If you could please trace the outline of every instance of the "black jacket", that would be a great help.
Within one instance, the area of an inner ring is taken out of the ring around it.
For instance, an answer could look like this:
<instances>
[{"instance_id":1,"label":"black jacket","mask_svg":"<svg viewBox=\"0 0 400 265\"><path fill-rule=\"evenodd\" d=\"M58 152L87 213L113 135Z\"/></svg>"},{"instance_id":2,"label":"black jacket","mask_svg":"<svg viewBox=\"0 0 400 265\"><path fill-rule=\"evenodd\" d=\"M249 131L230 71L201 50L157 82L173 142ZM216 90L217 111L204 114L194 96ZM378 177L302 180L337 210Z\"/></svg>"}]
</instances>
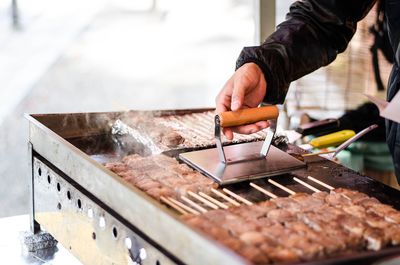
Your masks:
<instances>
[{"instance_id":1,"label":"black jacket","mask_svg":"<svg viewBox=\"0 0 400 265\"><path fill-rule=\"evenodd\" d=\"M283 103L291 82L317 69L330 63L336 58L337 54L344 51L356 30L358 21L365 17L376 1L372 0L304 0L293 3L285 21L278 26L276 31L260 46L250 47L244 47L237 61L237 68L248 62L255 62L262 70L267 82L267 93L264 102L276 104ZM388 101L392 99L400 87L400 73L399 69L400 55L399 41L400 37L400 0L386 0L386 16L390 38L395 57L395 61L389 81L388 88ZM400 124L390 121L386 121L387 141L394 160L396 175L400 183Z\"/></svg>"}]
</instances>

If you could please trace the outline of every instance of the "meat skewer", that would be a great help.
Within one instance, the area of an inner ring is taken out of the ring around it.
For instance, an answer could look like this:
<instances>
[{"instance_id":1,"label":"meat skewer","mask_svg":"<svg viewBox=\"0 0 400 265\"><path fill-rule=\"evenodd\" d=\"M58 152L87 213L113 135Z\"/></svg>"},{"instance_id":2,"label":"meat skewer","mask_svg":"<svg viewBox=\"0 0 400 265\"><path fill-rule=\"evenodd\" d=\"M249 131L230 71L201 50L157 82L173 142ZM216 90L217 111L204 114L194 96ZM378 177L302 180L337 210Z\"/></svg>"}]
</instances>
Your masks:
<instances>
[{"instance_id":1,"label":"meat skewer","mask_svg":"<svg viewBox=\"0 0 400 265\"><path fill-rule=\"evenodd\" d=\"M292 190L286 187L271 179L268 179L268 182L277 187L283 190L292 195L296 194L297 193Z\"/></svg>"},{"instance_id":2,"label":"meat skewer","mask_svg":"<svg viewBox=\"0 0 400 265\"><path fill-rule=\"evenodd\" d=\"M219 207L213 203L212 203L199 195L191 191L188 191L188 194L194 198L202 202L209 207L216 210L217 209L219 209Z\"/></svg>"},{"instance_id":3,"label":"meat skewer","mask_svg":"<svg viewBox=\"0 0 400 265\"><path fill-rule=\"evenodd\" d=\"M189 212L196 215L200 215L200 212L197 211L178 201L173 198L169 197L168 199L172 202Z\"/></svg>"},{"instance_id":4,"label":"meat skewer","mask_svg":"<svg viewBox=\"0 0 400 265\"><path fill-rule=\"evenodd\" d=\"M213 188L211 188L211 192L227 201L235 206L240 206L240 204L236 201L227 196L219 191Z\"/></svg>"},{"instance_id":5,"label":"meat skewer","mask_svg":"<svg viewBox=\"0 0 400 265\"><path fill-rule=\"evenodd\" d=\"M229 195L233 197L239 201L240 201L246 204L247 205L253 205L253 203L242 197L241 196L234 193L226 188L223 188L223 191Z\"/></svg>"},{"instance_id":6,"label":"meat skewer","mask_svg":"<svg viewBox=\"0 0 400 265\"><path fill-rule=\"evenodd\" d=\"M297 182L306 187L315 192L321 192L320 190L303 181L299 179L296 177L292 178Z\"/></svg>"},{"instance_id":7,"label":"meat skewer","mask_svg":"<svg viewBox=\"0 0 400 265\"><path fill-rule=\"evenodd\" d=\"M252 182L250 182L250 186L254 188L268 196L272 198L276 198L279 197L274 194Z\"/></svg>"},{"instance_id":8,"label":"meat skewer","mask_svg":"<svg viewBox=\"0 0 400 265\"><path fill-rule=\"evenodd\" d=\"M203 192L199 192L199 195L215 204L221 208L224 209L228 209L229 207L225 204L204 193Z\"/></svg>"},{"instance_id":9,"label":"meat skewer","mask_svg":"<svg viewBox=\"0 0 400 265\"><path fill-rule=\"evenodd\" d=\"M166 204L172 208L176 210L182 214L190 214L182 208L177 205L171 201L166 198L162 196L161 195L160 199L162 202Z\"/></svg>"},{"instance_id":10,"label":"meat skewer","mask_svg":"<svg viewBox=\"0 0 400 265\"><path fill-rule=\"evenodd\" d=\"M193 207L200 211L200 212L205 213L207 212L207 210L187 197L183 195L181 197L182 201L183 200L189 204Z\"/></svg>"},{"instance_id":11,"label":"meat skewer","mask_svg":"<svg viewBox=\"0 0 400 265\"><path fill-rule=\"evenodd\" d=\"M303 154L300 156L304 157L319 156L317 155L327 154L334 153L337 151L335 150L329 150L327 151L323 151L315 153L309 153Z\"/></svg>"},{"instance_id":12,"label":"meat skewer","mask_svg":"<svg viewBox=\"0 0 400 265\"><path fill-rule=\"evenodd\" d=\"M335 188L321 181L310 176L307 177L307 178L316 183L330 190L334 190Z\"/></svg>"},{"instance_id":13,"label":"meat skewer","mask_svg":"<svg viewBox=\"0 0 400 265\"><path fill-rule=\"evenodd\" d=\"M383 204L365 194L355 191L340 188L327 192L317 192L310 194L300 192L286 197L279 197L249 205L242 205L225 209L211 210L199 216L188 215L182 216L182 220L195 227L200 229L255 264L263 264L290 263L330 257L363 250L379 250L388 246L395 246L400 244L400 212L388 205Z\"/></svg>"}]
</instances>

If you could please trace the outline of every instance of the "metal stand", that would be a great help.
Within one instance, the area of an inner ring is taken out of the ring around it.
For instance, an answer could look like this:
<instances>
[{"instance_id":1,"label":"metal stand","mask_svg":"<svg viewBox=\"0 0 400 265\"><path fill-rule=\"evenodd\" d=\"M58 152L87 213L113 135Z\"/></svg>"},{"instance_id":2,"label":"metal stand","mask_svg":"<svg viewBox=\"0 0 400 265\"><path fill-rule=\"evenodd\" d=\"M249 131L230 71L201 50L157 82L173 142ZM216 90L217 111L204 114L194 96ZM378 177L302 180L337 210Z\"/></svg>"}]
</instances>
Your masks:
<instances>
[{"instance_id":1,"label":"metal stand","mask_svg":"<svg viewBox=\"0 0 400 265\"><path fill-rule=\"evenodd\" d=\"M18 7L17 0L12 0L11 4L11 8L12 24L14 29L19 29L20 27L20 20L19 11Z\"/></svg>"},{"instance_id":2,"label":"metal stand","mask_svg":"<svg viewBox=\"0 0 400 265\"><path fill-rule=\"evenodd\" d=\"M29 182L30 200L30 209L29 213L30 225L30 230L32 234L36 234L40 232L40 224L35 221L35 217L34 215L35 211L34 194L34 186L33 157L33 148L31 143L29 141L28 146L28 148L29 164L28 164L30 172L29 177L28 184Z\"/></svg>"},{"instance_id":3,"label":"metal stand","mask_svg":"<svg viewBox=\"0 0 400 265\"><path fill-rule=\"evenodd\" d=\"M30 231L22 232L20 238L22 246L25 251L31 252L35 252L39 251L44 252L41 254L50 255L56 250L41 251L47 249L54 248L58 243L52 235L46 232L41 231L40 224L36 222L34 214L35 212L34 189L34 185L33 158L33 151L32 144L28 142L29 162L30 172L29 181L30 199L31 197L30 214Z\"/></svg>"},{"instance_id":4,"label":"metal stand","mask_svg":"<svg viewBox=\"0 0 400 265\"><path fill-rule=\"evenodd\" d=\"M255 17L254 15L255 29L255 45L259 45L271 34L275 31L276 17L276 0L254 0L254 11Z\"/></svg>"},{"instance_id":5,"label":"metal stand","mask_svg":"<svg viewBox=\"0 0 400 265\"><path fill-rule=\"evenodd\" d=\"M224 149L221 138L221 134L220 117L216 114L215 119L215 128L214 133L219 159L222 164L229 164L247 161L259 159L265 159L266 155L267 155L269 150L276 131L277 119L270 120L270 126L268 129L264 142L260 151L258 154L253 154L251 155L232 158L227 158Z\"/></svg>"}]
</instances>

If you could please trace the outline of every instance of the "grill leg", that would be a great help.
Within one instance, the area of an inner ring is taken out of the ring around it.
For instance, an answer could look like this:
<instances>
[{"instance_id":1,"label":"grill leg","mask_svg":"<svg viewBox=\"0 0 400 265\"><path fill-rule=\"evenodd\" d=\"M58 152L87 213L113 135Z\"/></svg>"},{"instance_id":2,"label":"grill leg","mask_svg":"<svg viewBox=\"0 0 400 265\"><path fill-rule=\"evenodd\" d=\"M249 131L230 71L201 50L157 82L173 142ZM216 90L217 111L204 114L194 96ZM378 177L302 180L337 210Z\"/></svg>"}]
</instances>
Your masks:
<instances>
[{"instance_id":1,"label":"grill leg","mask_svg":"<svg viewBox=\"0 0 400 265\"><path fill-rule=\"evenodd\" d=\"M12 24L14 28L14 29L18 29L20 26L20 22L19 11L18 7L17 0L12 0L11 4L11 8Z\"/></svg>"},{"instance_id":2,"label":"grill leg","mask_svg":"<svg viewBox=\"0 0 400 265\"><path fill-rule=\"evenodd\" d=\"M36 254L44 257L54 254L55 250L53 249L57 244L57 242L52 235L46 232L41 231L40 224L35 220L34 185L33 151L32 144L28 142L29 162L30 171L29 178L30 202L30 218L29 216L30 224L30 231L22 232L21 235L21 241L23 248L29 252L35 252Z\"/></svg>"},{"instance_id":3,"label":"grill leg","mask_svg":"<svg viewBox=\"0 0 400 265\"><path fill-rule=\"evenodd\" d=\"M29 213L30 217L29 216L30 224L30 230L32 234L36 234L40 232L40 225L39 223L35 221L35 213L34 192L34 186L33 157L33 148L31 143L29 141L28 145L29 165L30 170L29 179L28 184L29 182L30 202L30 209Z\"/></svg>"}]
</instances>

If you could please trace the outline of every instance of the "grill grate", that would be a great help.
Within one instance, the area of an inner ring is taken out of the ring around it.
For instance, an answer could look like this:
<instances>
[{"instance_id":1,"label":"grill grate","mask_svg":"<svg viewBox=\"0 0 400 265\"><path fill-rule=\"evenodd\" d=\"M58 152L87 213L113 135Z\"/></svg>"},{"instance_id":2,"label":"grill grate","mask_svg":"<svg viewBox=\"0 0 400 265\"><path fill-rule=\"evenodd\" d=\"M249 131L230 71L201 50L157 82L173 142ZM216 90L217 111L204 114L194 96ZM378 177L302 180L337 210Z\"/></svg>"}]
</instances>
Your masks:
<instances>
[{"instance_id":1,"label":"grill grate","mask_svg":"<svg viewBox=\"0 0 400 265\"><path fill-rule=\"evenodd\" d=\"M120 135L129 135L139 142L147 146L153 154L159 153L173 149L194 148L205 148L215 146L214 131L214 117L215 115L213 111L206 111L204 112L193 113L178 115L148 116L143 119L143 115L135 114L126 115L115 121L112 126L112 133ZM263 140L265 137L265 133L261 131L250 135L234 134L234 139L230 141L223 137L224 144L235 143L239 143ZM169 145L165 143L164 139L173 133L185 139L177 144Z\"/></svg>"}]
</instances>

